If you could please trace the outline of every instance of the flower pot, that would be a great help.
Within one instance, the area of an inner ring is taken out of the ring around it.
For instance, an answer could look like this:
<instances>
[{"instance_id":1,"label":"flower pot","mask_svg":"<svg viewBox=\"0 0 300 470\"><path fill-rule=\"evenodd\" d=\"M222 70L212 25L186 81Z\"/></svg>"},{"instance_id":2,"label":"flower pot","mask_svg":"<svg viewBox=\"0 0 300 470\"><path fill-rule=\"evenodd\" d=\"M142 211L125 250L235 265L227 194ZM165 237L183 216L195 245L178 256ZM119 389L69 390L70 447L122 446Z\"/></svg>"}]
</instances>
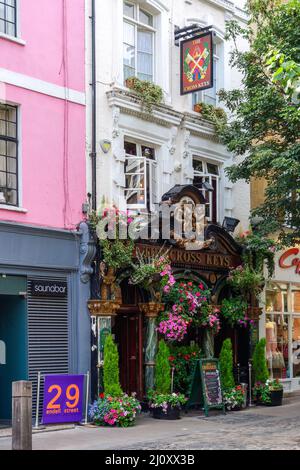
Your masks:
<instances>
[{"instance_id":1,"label":"flower pot","mask_svg":"<svg viewBox=\"0 0 300 470\"><path fill-rule=\"evenodd\" d=\"M260 394L257 395L256 400L256 405L261 406L280 406L282 405L283 395L283 389L279 390L276 390L270 391L270 396L271 402L266 402L262 401Z\"/></svg>"},{"instance_id":2,"label":"flower pot","mask_svg":"<svg viewBox=\"0 0 300 470\"><path fill-rule=\"evenodd\" d=\"M283 395L283 389L279 390L274 390L270 392L271 403L267 404L270 406L280 406L282 405Z\"/></svg>"},{"instance_id":3,"label":"flower pot","mask_svg":"<svg viewBox=\"0 0 300 470\"><path fill-rule=\"evenodd\" d=\"M134 78L128 78L127 80L126 78L125 84L127 88L132 89L134 88Z\"/></svg>"},{"instance_id":4,"label":"flower pot","mask_svg":"<svg viewBox=\"0 0 300 470\"><path fill-rule=\"evenodd\" d=\"M152 415L154 419L171 420L175 420L180 419L180 411L181 411L179 407L174 407L168 406L167 411L167 413L165 413L161 407L157 408L153 408Z\"/></svg>"},{"instance_id":5,"label":"flower pot","mask_svg":"<svg viewBox=\"0 0 300 470\"><path fill-rule=\"evenodd\" d=\"M202 111L202 105L200 104L195 104L194 107L194 111L198 113L201 113Z\"/></svg>"}]
</instances>

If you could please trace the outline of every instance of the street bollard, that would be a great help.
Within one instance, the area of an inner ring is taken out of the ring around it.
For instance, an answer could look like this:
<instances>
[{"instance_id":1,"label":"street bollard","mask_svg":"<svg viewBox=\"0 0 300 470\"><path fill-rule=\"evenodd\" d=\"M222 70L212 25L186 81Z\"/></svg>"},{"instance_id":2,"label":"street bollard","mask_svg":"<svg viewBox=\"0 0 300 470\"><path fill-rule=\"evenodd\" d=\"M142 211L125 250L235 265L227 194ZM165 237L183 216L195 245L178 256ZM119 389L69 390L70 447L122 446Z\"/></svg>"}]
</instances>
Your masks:
<instances>
[{"instance_id":1,"label":"street bollard","mask_svg":"<svg viewBox=\"0 0 300 470\"><path fill-rule=\"evenodd\" d=\"M32 383L27 381L20 381L18 382L13 382L12 387L12 450L32 450Z\"/></svg>"}]
</instances>

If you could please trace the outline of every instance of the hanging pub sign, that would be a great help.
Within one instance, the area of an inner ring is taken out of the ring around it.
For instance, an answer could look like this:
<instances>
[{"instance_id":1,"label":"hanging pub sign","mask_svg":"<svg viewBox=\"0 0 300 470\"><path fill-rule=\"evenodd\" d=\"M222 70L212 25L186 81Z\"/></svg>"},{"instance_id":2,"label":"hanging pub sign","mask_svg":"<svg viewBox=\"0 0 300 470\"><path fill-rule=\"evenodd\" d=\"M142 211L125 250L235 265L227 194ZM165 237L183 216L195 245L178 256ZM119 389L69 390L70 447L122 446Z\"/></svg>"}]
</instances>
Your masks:
<instances>
[{"instance_id":1,"label":"hanging pub sign","mask_svg":"<svg viewBox=\"0 0 300 470\"><path fill-rule=\"evenodd\" d=\"M205 359L196 361L190 395L187 405L189 407L196 405L202 405L207 416L210 409L222 409L225 414L225 408L220 379L219 361L216 359Z\"/></svg>"},{"instance_id":2,"label":"hanging pub sign","mask_svg":"<svg viewBox=\"0 0 300 470\"><path fill-rule=\"evenodd\" d=\"M181 95L182 95L207 89L213 87L213 50L212 31L181 42Z\"/></svg>"}]
</instances>

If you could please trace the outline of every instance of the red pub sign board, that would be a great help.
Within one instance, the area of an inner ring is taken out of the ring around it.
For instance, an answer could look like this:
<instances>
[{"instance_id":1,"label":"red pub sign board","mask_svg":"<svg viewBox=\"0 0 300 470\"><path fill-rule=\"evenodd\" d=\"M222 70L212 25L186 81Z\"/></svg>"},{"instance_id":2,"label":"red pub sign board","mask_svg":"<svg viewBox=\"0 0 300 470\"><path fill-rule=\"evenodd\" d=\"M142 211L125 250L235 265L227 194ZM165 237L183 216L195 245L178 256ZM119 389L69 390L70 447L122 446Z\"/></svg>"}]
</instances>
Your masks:
<instances>
[{"instance_id":1,"label":"red pub sign board","mask_svg":"<svg viewBox=\"0 0 300 470\"><path fill-rule=\"evenodd\" d=\"M201 90L204 90L213 87L213 52L212 31L181 42L181 95L183 95Z\"/></svg>"}]
</instances>

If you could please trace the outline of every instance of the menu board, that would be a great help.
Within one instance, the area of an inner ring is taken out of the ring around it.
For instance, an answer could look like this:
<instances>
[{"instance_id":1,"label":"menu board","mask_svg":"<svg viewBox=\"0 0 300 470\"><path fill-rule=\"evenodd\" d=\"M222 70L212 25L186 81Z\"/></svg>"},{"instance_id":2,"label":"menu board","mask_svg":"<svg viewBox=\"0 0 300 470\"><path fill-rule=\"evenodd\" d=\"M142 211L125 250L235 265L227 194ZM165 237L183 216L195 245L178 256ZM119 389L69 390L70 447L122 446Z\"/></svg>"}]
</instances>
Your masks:
<instances>
[{"instance_id":1,"label":"menu board","mask_svg":"<svg viewBox=\"0 0 300 470\"><path fill-rule=\"evenodd\" d=\"M206 401L208 406L221 405L223 404L222 392L221 387L220 379L220 375L218 367L218 364L216 360L202 360L200 366L201 367L202 381L204 386L204 390Z\"/></svg>"},{"instance_id":2,"label":"menu board","mask_svg":"<svg viewBox=\"0 0 300 470\"><path fill-rule=\"evenodd\" d=\"M223 397L220 379L219 361L216 359L205 359L196 361L190 393L190 396L187 404L187 408L197 405L201 405L205 411L205 415L208 416L209 409L213 408L220 409L225 413L225 406L223 401Z\"/></svg>"}]
</instances>

